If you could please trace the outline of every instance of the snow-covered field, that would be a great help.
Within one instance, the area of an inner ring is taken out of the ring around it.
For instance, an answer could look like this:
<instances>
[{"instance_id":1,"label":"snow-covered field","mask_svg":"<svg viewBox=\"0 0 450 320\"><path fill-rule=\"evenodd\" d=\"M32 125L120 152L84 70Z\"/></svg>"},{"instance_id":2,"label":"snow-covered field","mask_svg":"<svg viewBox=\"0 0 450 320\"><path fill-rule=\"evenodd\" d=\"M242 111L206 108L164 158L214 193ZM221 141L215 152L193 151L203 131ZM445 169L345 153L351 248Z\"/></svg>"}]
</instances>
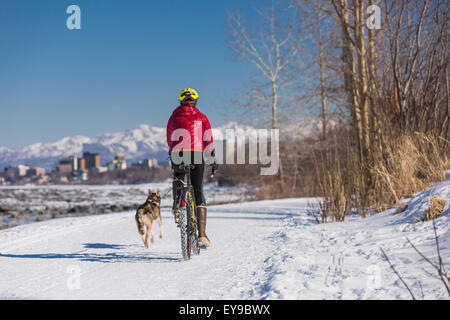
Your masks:
<instances>
[{"instance_id":1,"label":"snow-covered field","mask_svg":"<svg viewBox=\"0 0 450 320\"><path fill-rule=\"evenodd\" d=\"M442 258L450 270L450 239L449 222L450 182L446 181L412 198L406 211L398 214L391 210L368 218L350 217L343 223L318 224L309 212L317 199L291 199L240 203L210 206L207 232L212 242L212 246L190 261L183 261L180 254L179 235L168 208L163 209L163 239L158 239L159 229L154 224L155 243L145 250L137 231L132 211L93 216L64 218L28 224L0 231L0 298L9 299L411 299L409 294L382 256L380 248L384 249L391 261L418 298L432 299L449 299L442 283L426 274L435 272L408 244L407 237L428 257L436 261L435 241L432 222L416 222L428 207L427 195L433 194L447 200L443 215L436 220Z\"/></svg>"},{"instance_id":2,"label":"snow-covered field","mask_svg":"<svg viewBox=\"0 0 450 320\"><path fill-rule=\"evenodd\" d=\"M32 185L24 186L0 186L0 229L11 227L21 224L69 216L88 215L133 210L145 201L149 189L155 190L158 188L163 196L162 205L167 207L172 205L171 180L166 182L134 185L59 185L36 186ZM204 192L210 203L216 203L248 200L253 196L246 186L240 186L231 188L226 186L219 186L209 183L204 186Z\"/></svg>"}]
</instances>

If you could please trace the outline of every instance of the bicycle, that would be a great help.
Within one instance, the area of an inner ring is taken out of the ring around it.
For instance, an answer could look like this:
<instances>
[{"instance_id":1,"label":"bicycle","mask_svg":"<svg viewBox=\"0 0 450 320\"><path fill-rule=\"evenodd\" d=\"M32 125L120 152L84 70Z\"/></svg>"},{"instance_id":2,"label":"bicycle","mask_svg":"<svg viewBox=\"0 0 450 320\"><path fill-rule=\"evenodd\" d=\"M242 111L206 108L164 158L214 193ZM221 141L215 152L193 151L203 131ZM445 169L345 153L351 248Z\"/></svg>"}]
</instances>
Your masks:
<instances>
[{"instance_id":1,"label":"bicycle","mask_svg":"<svg viewBox=\"0 0 450 320\"><path fill-rule=\"evenodd\" d=\"M191 254L198 255L200 254L200 248L198 240L198 220L197 209L195 200L193 187L191 183L190 170L195 168L195 166L191 164L182 164L178 167L185 172L184 184L176 189L176 203L174 216L175 222L180 229L181 243L181 251L184 260L188 260L191 258ZM214 173L214 168L210 176L213 177Z\"/></svg>"}]
</instances>

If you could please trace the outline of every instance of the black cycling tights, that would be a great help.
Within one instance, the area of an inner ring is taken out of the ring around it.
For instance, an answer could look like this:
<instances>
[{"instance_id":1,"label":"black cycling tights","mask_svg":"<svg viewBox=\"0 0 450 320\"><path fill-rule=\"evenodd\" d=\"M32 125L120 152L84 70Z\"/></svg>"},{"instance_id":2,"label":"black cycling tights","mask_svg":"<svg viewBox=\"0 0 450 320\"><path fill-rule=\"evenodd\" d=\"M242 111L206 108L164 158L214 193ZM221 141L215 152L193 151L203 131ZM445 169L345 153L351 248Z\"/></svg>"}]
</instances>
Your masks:
<instances>
[{"instance_id":1,"label":"black cycling tights","mask_svg":"<svg viewBox=\"0 0 450 320\"><path fill-rule=\"evenodd\" d=\"M203 153L195 151L185 153L183 157L183 152L175 152L179 156L174 158L174 153L171 154L171 158L172 168L174 171L174 179L184 180L185 171L179 168L180 163L179 159L181 158L185 159L184 164L189 161L189 164L194 164L195 168L191 170L191 182L194 189L195 199L197 206L206 206L206 202L203 191L203 180L205 168L205 164L203 160ZM200 159L200 161L197 160Z\"/></svg>"}]
</instances>

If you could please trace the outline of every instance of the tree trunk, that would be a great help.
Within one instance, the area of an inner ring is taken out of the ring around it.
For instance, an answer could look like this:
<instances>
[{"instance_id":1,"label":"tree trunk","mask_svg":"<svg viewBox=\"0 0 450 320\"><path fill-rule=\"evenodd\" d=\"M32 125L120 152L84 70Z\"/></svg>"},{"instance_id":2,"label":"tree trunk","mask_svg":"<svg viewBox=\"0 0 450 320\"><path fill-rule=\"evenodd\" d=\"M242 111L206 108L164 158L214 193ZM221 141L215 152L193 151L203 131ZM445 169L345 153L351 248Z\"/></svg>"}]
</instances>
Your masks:
<instances>
[{"instance_id":1,"label":"tree trunk","mask_svg":"<svg viewBox=\"0 0 450 320\"><path fill-rule=\"evenodd\" d=\"M355 41L358 64L358 80L359 84L358 89L359 104L361 112L361 119L363 150L362 150L364 158L370 158L370 149L371 145L369 127L369 114L367 85L366 66L366 53L364 33L365 28L364 19L364 4L363 0L355 0L353 4L354 6L355 30Z\"/></svg>"},{"instance_id":2,"label":"tree trunk","mask_svg":"<svg viewBox=\"0 0 450 320\"><path fill-rule=\"evenodd\" d=\"M323 43L321 35L321 11L317 9L317 29L318 33L319 51L319 58L320 80L321 95L322 117L322 137L325 141L327 137L327 107L326 94L325 79L324 72L323 49Z\"/></svg>"},{"instance_id":3,"label":"tree trunk","mask_svg":"<svg viewBox=\"0 0 450 320\"><path fill-rule=\"evenodd\" d=\"M375 107L378 103L376 87L376 79L375 56L375 31L370 28L368 32L369 36L368 52L369 58L369 73L370 95L370 104L369 115L370 119L369 122L371 133L371 139L373 144L378 145L379 141L379 134L380 136L378 121L377 116L377 112L375 111ZM375 1L369 0L369 5L373 5ZM373 147L372 152L374 152Z\"/></svg>"},{"instance_id":4,"label":"tree trunk","mask_svg":"<svg viewBox=\"0 0 450 320\"><path fill-rule=\"evenodd\" d=\"M343 52L342 53L343 66L344 84L352 121L352 125L354 129L354 134L360 162L363 158L362 149L362 131L358 106L358 102L356 90L355 65L354 60L352 42L350 36L348 10L348 5L346 0L339 0L339 8L340 12L339 14L342 33L342 39L343 43L342 48Z\"/></svg>"},{"instance_id":5,"label":"tree trunk","mask_svg":"<svg viewBox=\"0 0 450 320\"><path fill-rule=\"evenodd\" d=\"M276 83L274 78L271 80L272 92L272 129L277 129L277 105L278 95Z\"/></svg>"}]
</instances>

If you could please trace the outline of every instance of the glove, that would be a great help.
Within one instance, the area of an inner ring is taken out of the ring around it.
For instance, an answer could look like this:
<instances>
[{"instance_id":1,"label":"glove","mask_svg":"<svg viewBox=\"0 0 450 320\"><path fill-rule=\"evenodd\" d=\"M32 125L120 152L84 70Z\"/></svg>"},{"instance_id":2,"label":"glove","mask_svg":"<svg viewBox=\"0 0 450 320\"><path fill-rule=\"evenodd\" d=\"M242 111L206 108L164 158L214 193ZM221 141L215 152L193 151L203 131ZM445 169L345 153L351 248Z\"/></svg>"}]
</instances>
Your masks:
<instances>
[{"instance_id":1,"label":"glove","mask_svg":"<svg viewBox=\"0 0 450 320\"><path fill-rule=\"evenodd\" d=\"M210 155L206 155L205 153L205 159L204 157L205 164L213 166L215 163L216 165L215 150L213 150Z\"/></svg>"},{"instance_id":2,"label":"glove","mask_svg":"<svg viewBox=\"0 0 450 320\"><path fill-rule=\"evenodd\" d=\"M218 169L219 165L214 161L215 162L211 164L212 168L210 177L211 179L213 178L215 173Z\"/></svg>"},{"instance_id":3,"label":"glove","mask_svg":"<svg viewBox=\"0 0 450 320\"><path fill-rule=\"evenodd\" d=\"M210 157L206 159L205 160L205 164L210 165L212 168L212 172L217 171L217 170L219 166L216 161L215 157Z\"/></svg>"},{"instance_id":4,"label":"glove","mask_svg":"<svg viewBox=\"0 0 450 320\"><path fill-rule=\"evenodd\" d=\"M213 157L207 157L209 158L205 158L205 164L213 166L211 165L214 165L216 163L216 159Z\"/></svg>"}]
</instances>

